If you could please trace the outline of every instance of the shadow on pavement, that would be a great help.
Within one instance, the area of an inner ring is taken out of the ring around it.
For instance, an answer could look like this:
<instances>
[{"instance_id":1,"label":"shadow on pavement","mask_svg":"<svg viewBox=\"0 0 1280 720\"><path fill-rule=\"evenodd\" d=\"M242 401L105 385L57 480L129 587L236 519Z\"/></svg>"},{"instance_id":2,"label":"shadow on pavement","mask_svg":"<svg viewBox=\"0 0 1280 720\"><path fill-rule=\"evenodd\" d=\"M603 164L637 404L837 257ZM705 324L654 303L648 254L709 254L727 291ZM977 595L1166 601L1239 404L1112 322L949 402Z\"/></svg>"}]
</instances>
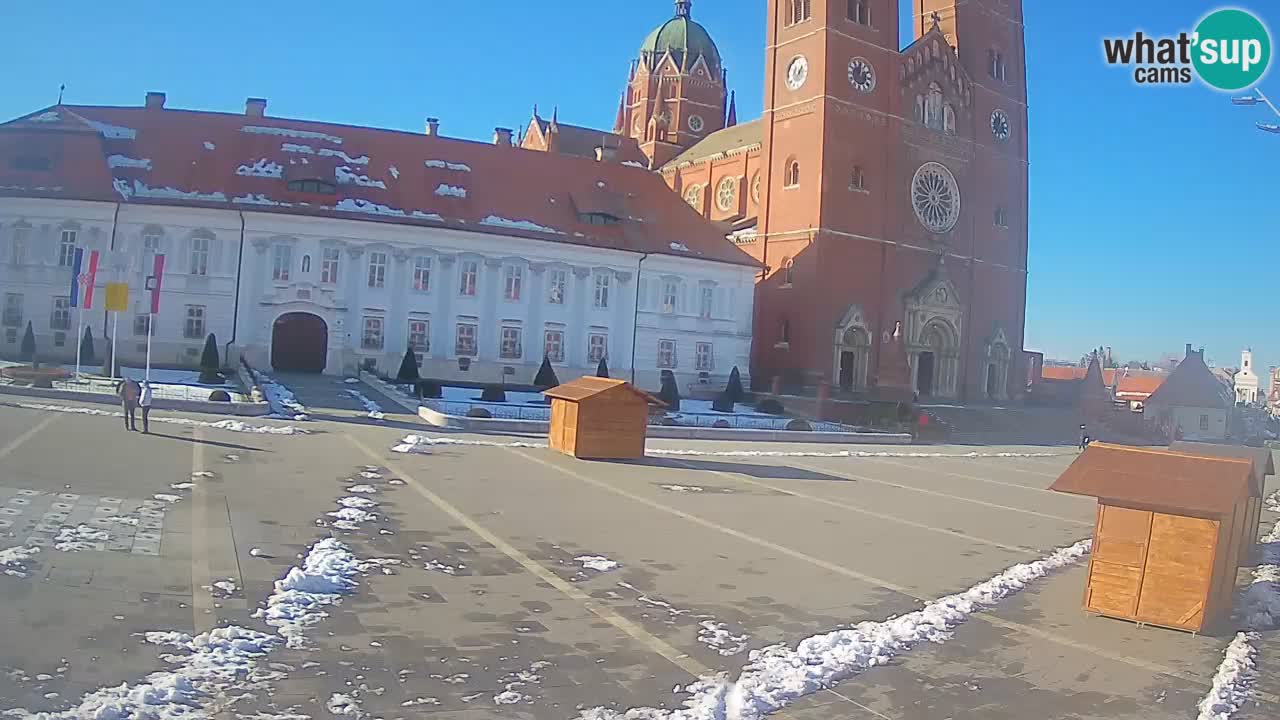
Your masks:
<instances>
[{"instance_id":1,"label":"shadow on pavement","mask_svg":"<svg viewBox=\"0 0 1280 720\"><path fill-rule=\"evenodd\" d=\"M811 470L778 465L734 462L687 458L646 457L638 460L624 460L602 461L619 464L712 472L736 473L760 479L790 480L819 480L849 483L857 481L841 477Z\"/></svg>"},{"instance_id":2,"label":"shadow on pavement","mask_svg":"<svg viewBox=\"0 0 1280 720\"><path fill-rule=\"evenodd\" d=\"M174 435L157 432L152 432L147 434L148 436L162 438L230 449L236 449L254 452L270 452L270 451L250 446L233 443L216 441L205 439L197 439L192 437L180 435Z\"/></svg>"}]
</instances>

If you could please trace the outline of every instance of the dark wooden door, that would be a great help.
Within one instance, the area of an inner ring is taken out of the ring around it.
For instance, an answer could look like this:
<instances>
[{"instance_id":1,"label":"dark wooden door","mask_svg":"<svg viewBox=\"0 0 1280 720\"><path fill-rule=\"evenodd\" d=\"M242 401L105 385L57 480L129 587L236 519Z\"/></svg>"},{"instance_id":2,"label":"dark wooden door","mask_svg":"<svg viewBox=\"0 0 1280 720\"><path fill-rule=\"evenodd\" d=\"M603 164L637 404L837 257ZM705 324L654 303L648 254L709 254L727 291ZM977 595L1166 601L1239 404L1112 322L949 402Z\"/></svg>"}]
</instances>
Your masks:
<instances>
[{"instance_id":1,"label":"dark wooden door","mask_svg":"<svg viewBox=\"0 0 1280 720\"><path fill-rule=\"evenodd\" d=\"M917 380L917 391L921 397L926 397L932 395L933 389L935 355L931 352L921 352L918 357Z\"/></svg>"},{"instance_id":2,"label":"dark wooden door","mask_svg":"<svg viewBox=\"0 0 1280 720\"><path fill-rule=\"evenodd\" d=\"M856 356L854 352L848 351L842 351L840 354L839 383L840 388L847 391L853 389Z\"/></svg>"},{"instance_id":3,"label":"dark wooden door","mask_svg":"<svg viewBox=\"0 0 1280 720\"><path fill-rule=\"evenodd\" d=\"M272 366L276 371L287 371L319 373L325 369L327 352L327 326L321 317L308 313L289 313L278 318L273 325L271 358Z\"/></svg>"}]
</instances>

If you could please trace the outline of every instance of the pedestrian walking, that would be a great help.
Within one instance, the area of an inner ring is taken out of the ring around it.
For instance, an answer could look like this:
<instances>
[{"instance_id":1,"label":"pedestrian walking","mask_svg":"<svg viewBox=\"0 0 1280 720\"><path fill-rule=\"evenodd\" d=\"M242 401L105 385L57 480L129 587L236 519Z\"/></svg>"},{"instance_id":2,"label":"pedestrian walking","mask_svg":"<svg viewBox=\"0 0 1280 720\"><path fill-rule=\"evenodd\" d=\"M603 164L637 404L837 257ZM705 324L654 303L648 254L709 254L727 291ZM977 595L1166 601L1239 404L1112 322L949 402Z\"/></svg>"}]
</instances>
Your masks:
<instances>
[{"instance_id":1,"label":"pedestrian walking","mask_svg":"<svg viewBox=\"0 0 1280 720\"><path fill-rule=\"evenodd\" d=\"M1092 440L1088 434L1086 425L1082 424L1080 427L1080 435L1079 450L1085 450Z\"/></svg>"},{"instance_id":2,"label":"pedestrian walking","mask_svg":"<svg viewBox=\"0 0 1280 720\"><path fill-rule=\"evenodd\" d=\"M141 409L143 425L143 434L149 434L149 415L153 400L153 391L152 387L148 381L143 381L139 402Z\"/></svg>"},{"instance_id":3,"label":"pedestrian walking","mask_svg":"<svg viewBox=\"0 0 1280 720\"><path fill-rule=\"evenodd\" d=\"M124 412L124 418L126 430L136 430L136 409L138 405L139 393L138 385L129 379L123 379L118 387L117 392L121 399L122 405Z\"/></svg>"}]
</instances>

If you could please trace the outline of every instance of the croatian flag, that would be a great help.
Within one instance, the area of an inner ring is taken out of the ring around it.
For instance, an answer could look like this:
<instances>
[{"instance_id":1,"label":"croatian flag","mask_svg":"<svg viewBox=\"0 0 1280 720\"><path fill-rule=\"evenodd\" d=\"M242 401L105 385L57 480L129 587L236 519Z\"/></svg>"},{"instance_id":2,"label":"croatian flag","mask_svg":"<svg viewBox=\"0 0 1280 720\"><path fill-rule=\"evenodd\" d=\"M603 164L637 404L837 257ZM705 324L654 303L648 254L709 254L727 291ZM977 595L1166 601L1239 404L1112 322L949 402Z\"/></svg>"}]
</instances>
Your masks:
<instances>
[{"instance_id":1,"label":"croatian flag","mask_svg":"<svg viewBox=\"0 0 1280 720\"><path fill-rule=\"evenodd\" d=\"M157 254L154 258L154 262L153 273L146 280L146 289L151 293L151 314L159 314L159 309L160 297L165 259L164 254Z\"/></svg>"},{"instance_id":2,"label":"croatian flag","mask_svg":"<svg viewBox=\"0 0 1280 720\"><path fill-rule=\"evenodd\" d=\"M91 309L99 257L99 252L95 250L90 252L88 258L88 268L84 267L85 253L83 248L76 248L74 252L70 300L71 307L82 307L86 309ZM80 304L81 290L84 292L83 305Z\"/></svg>"}]
</instances>

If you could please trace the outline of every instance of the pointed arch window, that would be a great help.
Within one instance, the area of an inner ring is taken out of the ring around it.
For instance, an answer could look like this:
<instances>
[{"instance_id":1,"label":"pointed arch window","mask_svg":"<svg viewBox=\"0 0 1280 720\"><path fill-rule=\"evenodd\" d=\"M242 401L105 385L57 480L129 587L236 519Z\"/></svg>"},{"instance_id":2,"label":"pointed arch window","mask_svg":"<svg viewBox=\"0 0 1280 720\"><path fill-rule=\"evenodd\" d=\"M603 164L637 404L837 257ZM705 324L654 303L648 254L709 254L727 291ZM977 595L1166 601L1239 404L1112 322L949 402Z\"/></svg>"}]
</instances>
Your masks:
<instances>
[{"instance_id":1,"label":"pointed arch window","mask_svg":"<svg viewBox=\"0 0 1280 720\"><path fill-rule=\"evenodd\" d=\"M797 188L800 184L800 164L796 158L792 157L786 161L784 172L784 187L789 188Z\"/></svg>"},{"instance_id":2,"label":"pointed arch window","mask_svg":"<svg viewBox=\"0 0 1280 720\"><path fill-rule=\"evenodd\" d=\"M943 107L943 130L948 135L954 135L956 132L956 117L954 107L949 103L945 103Z\"/></svg>"},{"instance_id":3,"label":"pointed arch window","mask_svg":"<svg viewBox=\"0 0 1280 720\"><path fill-rule=\"evenodd\" d=\"M782 268L783 276L782 283L784 287L789 287L793 285L794 279L794 262L792 258L788 257L784 257L782 264Z\"/></svg>"},{"instance_id":4,"label":"pointed arch window","mask_svg":"<svg viewBox=\"0 0 1280 720\"><path fill-rule=\"evenodd\" d=\"M941 88L937 83L931 83L928 92L925 102L924 114L925 116L925 124L929 127L936 129L942 129L943 101L943 96Z\"/></svg>"},{"instance_id":5,"label":"pointed arch window","mask_svg":"<svg viewBox=\"0 0 1280 720\"><path fill-rule=\"evenodd\" d=\"M989 67L989 75L993 78L1005 83L1006 79L1006 67L1005 58L1002 52L996 49L988 49Z\"/></svg>"},{"instance_id":6,"label":"pointed arch window","mask_svg":"<svg viewBox=\"0 0 1280 720\"><path fill-rule=\"evenodd\" d=\"M788 319L783 319L780 324L779 329L779 344L789 344L791 335L791 327Z\"/></svg>"},{"instance_id":7,"label":"pointed arch window","mask_svg":"<svg viewBox=\"0 0 1280 720\"><path fill-rule=\"evenodd\" d=\"M915 98L915 121L923 125L925 122L925 101L924 96L918 94Z\"/></svg>"},{"instance_id":8,"label":"pointed arch window","mask_svg":"<svg viewBox=\"0 0 1280 720\"><path fill-rule=\"evenodd\" d=\"M868 0L848 0L848 19L858 24L869 26L871 25L871 11Z\"/></svg>"},{"instance_id":9,"label":"pointed arch window","mask_svg":"<svg viewBox=\"0 0 1280 720\"><path fill-rule=\"evenodd\" d=\"M866 191L865 175L861 166L855 165L851 171L850 184L850 190L861 191Z\"/></svg>"}]
</instances>

